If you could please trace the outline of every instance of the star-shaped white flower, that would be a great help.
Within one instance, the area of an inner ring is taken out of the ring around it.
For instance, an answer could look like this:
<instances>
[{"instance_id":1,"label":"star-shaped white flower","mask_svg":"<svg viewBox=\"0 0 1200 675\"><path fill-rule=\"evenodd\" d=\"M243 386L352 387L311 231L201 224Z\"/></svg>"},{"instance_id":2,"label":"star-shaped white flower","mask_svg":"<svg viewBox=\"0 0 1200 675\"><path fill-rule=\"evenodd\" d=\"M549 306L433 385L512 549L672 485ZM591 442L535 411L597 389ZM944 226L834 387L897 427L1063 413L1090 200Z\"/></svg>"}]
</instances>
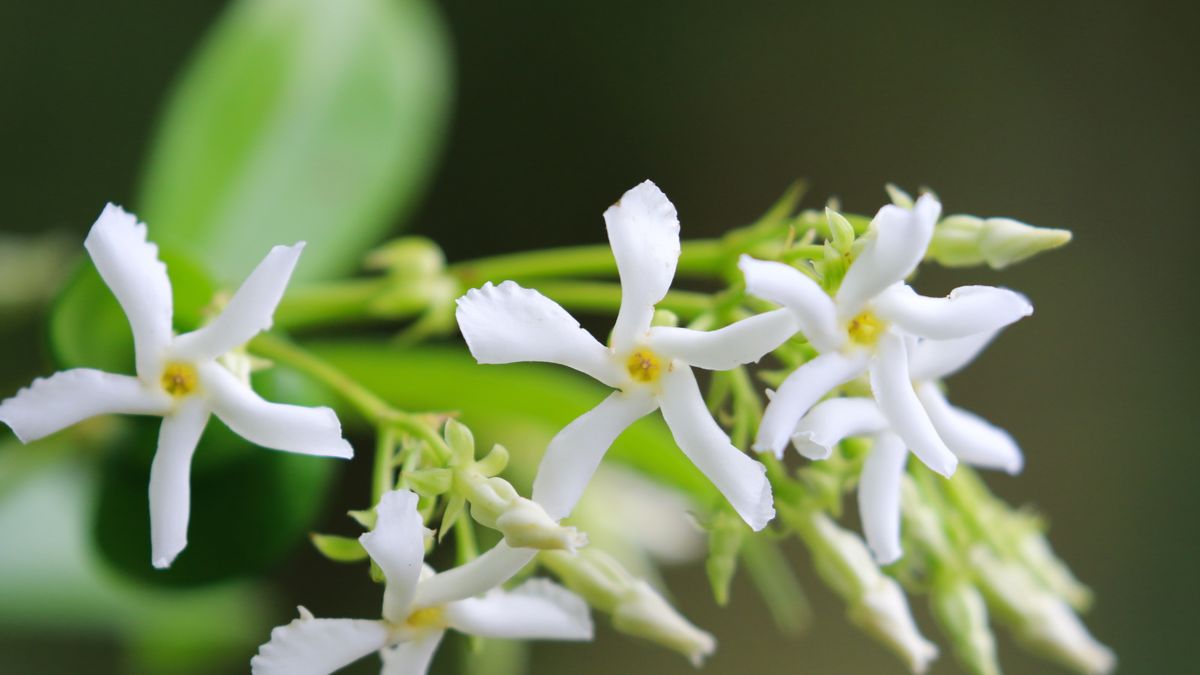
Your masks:
<instances>
[{"instance_id":1,"label":"star-shaped white flower","mask_svg":"<svg viewBox=\"0 0 1200 675\"><path fill-rule=\"evenodd\" d=\"M650 327L655 305L665 296L672 281L680 251L679 224L674 206L649 180L632 189L603 214L622 285L622 301L608 348L599 342L558 304L511 281L472 290L458 300L457 320L471 352L480 363L498 364L528 361L559 363L588 374L618 391L563 429L549 444L533 485L533 497L554 518L564 518L573 509L608 448L624 429L642 417L660 408L679 446L724 495L750 527L760 530L774 515L771 491L763 466L734 446L707 410L691 367L721 370L756 361L790 337L798 328L793 314L785 309L758 315L712 332L672 327Z\"/></svg>"},{"instance_id":2,"label":"star-shaped white flower","mask_svg":"<svg viewBox=\"0 0 1200 675\"><path fill-rule=\"evenodd\" d=\"M950 340L994 331L1032 313L1032 307L1024 296L1006 289L983 286L959 287L946 298L922 297L903 281L923 259L942 206L929 194L923 195L911 210L892 205L882 207L873 220L863 248L849 268L834 298L830 298L815 281L791 266L743 256L740 262L749 293L792 309L798 317L801 331L821 354L799 368L784 381L766 409L754 447L781 455L800 418L827 392L869 371L872 394L889 426L920 459L933 470L948 477L956 468L957 460L935 428L913 388L908 354L912 343L919 338Z\"/></svg>"},{"instance_id":3,"label":"star-shaped white flower","mask_svg":"<svg viewBox=\"0 0 1200 675\"><path fill-rule=\"evenodd\" d=\"M864 462L858 489L859 510L866 539L879 564L889 564L901 557L900 534L900 490L908 453L904 442L894 430L876 402L868 398L833 398L815 405L799 423L792 438L794 446L803 456L816 460L827 459L836 445L849 436L867 436L873 439L873 446ZM994 331L948 341L922 340L912 350L909 370L917 396L935 431L955 456L971 465L1016 474L1023 467L1023 456L1017 444L1008 433L974 414L951 405L946 399L937 382L966 366L996 336Z\"/></svg>"},{"instance_id":4,"label":"star-shaped white flower","mask_svg":"<svg viewBox=\"0 0 1200 675\"><path fill-rule=\"evenodd\" d=\"M594 631L586 602L569 591L545 579L532 579L510 592L496 588L519 571L532 557L528 550L511 548L502 542L487 553L458 568L437 574L423 564L425 529L417 507L418 497L407 489L387 493L377 507L377 527L359 539L386 576L382 620L317 619L301 607L300 618L273 630L270 639L250 662L253 675L326 675L378 650L383 660L382 675L424 675L447 628L482 637L523 640L591 640Z\"/></svg>"},{"instance_id":5,"label":"star-shaped white flower","mask_svg":"<svg viewBox=\"0 0 1200 675\"><path fill-rule=\"evenodd\" d=\"M84 243L99 273L115 295L130 322L134 340L137 377L118 375L87 368L67 370L36 381L0 405L0 418L24 443L34 441L85 419L107 413L164 416L149 485L152 556L153 566L165 569L185 546L189 509L189 477L192 455L211 414L215 414L233 431L259 446L305 454L350 458L353 450L342 436L339 420L333 410L272 403L263 400L245 383L216 360L268 328L304 244L274 247L214 320L198 330L176 337L172 331L173 311L171 288L165 265L158 260L156 246L146 240L146 226L114 204L108 204L92 228Z\"/></svg>"}]
</instances>

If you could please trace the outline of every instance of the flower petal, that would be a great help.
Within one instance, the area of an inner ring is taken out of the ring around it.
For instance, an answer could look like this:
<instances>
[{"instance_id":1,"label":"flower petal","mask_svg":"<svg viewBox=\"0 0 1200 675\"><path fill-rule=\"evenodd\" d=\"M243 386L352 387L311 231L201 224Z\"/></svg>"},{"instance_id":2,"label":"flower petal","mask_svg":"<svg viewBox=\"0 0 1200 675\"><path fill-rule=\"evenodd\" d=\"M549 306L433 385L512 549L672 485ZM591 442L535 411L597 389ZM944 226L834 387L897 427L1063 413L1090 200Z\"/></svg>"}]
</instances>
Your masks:
<instances>
[{"instance_id":1,"label":"flower petal","mask_svg":"<svg viewBox=\"0 0 1200 675\"><path fill-rule=\"evenodd\" d=\"M581 497L607 450L621 433L634 422L653 411L658 405L653 397L640 390L614 392L597 406L573 421L552 438L541 461L533 484L532 499L542 506L551 518L557 520L568 516Z\"/></svg>"},{"instance_id":2,"label":"flower petal","mask_svg":"<svg viewBox=\"0 0 1200 675\"><path fill-rule=\"evenodd\" d=\"M129 320L135 344L137 373L146 381L157 380L164 356L173 336L172 327L173 310L171 286L165 265L159 261L157 246L147 240L147 226L137 221L135 216L110 203L104 209L87 236L84 245L104 282L109 286Z\"/></svg>"},{"instance_id":3,"label":"flower petal","mask_svg":"<svg viewBox=\"0 0 1200 675\"><path fill-rule=\"evenodd\" d=\"M911 274L925 255L941 210L941 204L928 193L918 199L913 209L909 210L893 205L883 206L872 220L865 245L847 271L835 297L840 317L846 319L857 315L868 301L887 288Z\"/></svg>"},{"instance_id":4,"label":"flower petal","mask_svg":"<svg viewBox=\"0 0 1200 675\"><path fill-rule=\"evenodd\" d=\"M181 404L175 412L165 417L161 426L157 449L150 470L149 491L152 562L155 568L166 569L186 546L190 506L190 469L192 457L211 413L204 400L196 396Z\"/></svg>"},{"instance_id":5,"label":"flower petal","mask_svg":"<svg viewBox=\"0 0 1200 675\"><path fill-rule=\"evenodd\" d=\"M432 631L413 640L401 643L380 651L383 664L381 675L426 675L445 631Z\"/></svg>"},{"instance_id":6,"label":"flower petal","mask_svg":"<svg viewBox=\"0 0 1200 675\"><path fill-rule=\"evenodd\" d=\"M545 579L532 579L511 591L496 590L480 598L470 598L446 605L446 614L449 625L460 632L487 638L530 640L591 640L594 630L587 603L583 599L564 588Z\"/></svg>"},{"instance_id":7,"label":"flower petal","mask_svg":"<svg viewBox=\"0 0 1200 675\"><path fill-rule=\"evenodd\" d=\"M967 286L956 288L946 298L932 298L919 295L907 284L897 284L885 291L874 301L874 310L878 316L894 323L907 333L937 340L946 340L964 337L983 332L989 334L1032 313L1032 306L1024 296L1008 289L986 286Z\"/></svg>"},{"instance_id":8,"label":"flower petal","mask_svg":"<svg viewBox=\"0 0 1200 675\"><path fill-rule=\"evenodd\" d=\"M910 354L910 376L917 382L940 379L957 372L970 363L995 337L999 331L977 333L964 337L951 340L934 340L924 339L919 341Z\"/></svg>"},{"instance_id":9,"label":"flower petal","mask_svg":"<svg viewBox=\"0 0 1200 675\"><path fill-rule=\"evenodd\" d=\"M908 453L903 440L895 434L885 433L877 436L870 452L864 461L858 488L858 502L865 538L877 562L882 565L887 565L899 559L902 554L900 543L900 486Z\"/></svg>"},{"instance_id":10,"label":"flower petal","mask_svg":"<svg viewBox=\"0 0 1200 675\"><path fill-rule=\"evenodd\" d=\"M659 398L663 416L679 446L689 458L713 483L747 524L755 531L762 530L775 514L771 489L764 466L733 445L709 412L691 369L677 365L674 370L662 378L663 391Z\"/></svg>"},{"instance_id":11,"label":"flower petal","mask_svg":"<svg viewBox=\"0 0 1200 675\"><path fill-rule=\"evenodd\" d=\"M836 387L858 376L866 368L866 355L860 352L847 356L839 352L828 352L817 357L796 369L781 385L765 410L753 448L761 452L770 451L780 458L790 436L794 433L800 420L819 399Z\"/></svg>"},{"instance_id":12,"label":"flower petal","mask_svg":"<svg viewBox=\"0 0 1200 675\"><path fill-rule=\"evenodd\" d=\"M514 549L501 540L492 549L463 565L439 573L418 582L413 607L419 608L440 605L480 595L498 587L512 577L534 558L538 551L530 548Z\"/></svg>"},{"instance_id":13,"label":"flower petal","mask_svg":"<svg viewBox=\"0 0 1200 675\"><path fill-rule=\"evenodd\" d=\"M792 438L793 445L801 455L814 460L824 460L830 456L834 447L848 437L874 434L887 429L888 424L874 400L866 398L833 398L817 404L801 419Z\"/></svg>"},{"instance_id":14,"label":"flower petal","mask_svg":"<svg viewBox=\"0 0 1200 675\"><path fill-rule=\"evenodd\" d=\"M676 209L661 190L652 181L645 181L625 193L617 203L607 209L604 214L608 235L617 265L622 287L622 301L612 334L612 344L615 351L624 352L637 344L650 325L655 306L666 294L674 277L680 252L679 225Z\"/></svg>"},{"instance_id":15,"label":"flower petal","mask_svg":"<svg viewBox=\"0 0 1200 675\"><path fill-rule=\"evenodd\" d=\"M226 369L215 362L208 362L199 368L201 387L209 398L214 412L231 430L253 443L267 448L311 455L347 458L353 457L353 449L342 436L340 423L335 412L327 407L309 407L268 402L263 399Z\"/></svg>"},{"instance_id":16,"label":"flower petal","mask_svg":"<svg viewBox=\"0 0 1200 675\"><path fill-rule=\"evenodd\" d=\"M385 646L389 638L388 627L380 621L345 619L317 619L301 606L300 617L286 625L273 628L269 641L261 646L250 662L252 675L327 675Z\"/></svg>"},{"instance_id":17,"label":"flower petal","mask_svg":"<svg viewBox=\"0 0 1200 675\"><path fill-rule=\"evenodd\" d=\"M780 309L747 318L713 331L704 331L673 327L655 327L650 329L648 342L652 350L681 360L690 365L708 370L728 370L743 364L756 362L782 344L798 331L798 323L793 313L787 309Z\"/></svg>"},{"instance_id":18,"label":"flower petal","mask_svg":"<svg viewBox=\"0 0 1200 675\"><path fill-rule=\"evenodd\" d=\"M878 346L879 353L871 365L870 373L871 385L877 403L893 429L921 461L934 471L948 477L954 473L958 461L938 435L916 395L909 376L907 358L907 346L903 337L890 331L881 336Z\"/></svg>"},{"instance_id":19,"label":"flower petal","mask_svg":"<svg viewBox=\"0 0 1200 675\"><path fill-rule=\"evenodd\" d=\"M623 380L623 376L610 351L579 325L578 321L556 303L536 291L524 288L510 280L497 286L487 283L479 289L472 289L457 300L456 317L461 331L473 356L481 364L501 364L530 361L556 363L579 370L612 387L618 386Z\"/></svg>"},{"instance_id":20,"label":"flower petal","mask_svg":"<svg viewBox=\"0 0 1200 675\"><path fill-rule=\"evenodd\" d=\"M916 392L937 432L956 456L971 465L985 468L1002 470L1014 475L1020 472L1023 467L1023 455L1015 440L1005 431L973 413L950 405L939 388L934 383L926 382L918 386Z\"/></svg>"},{"instance_id":21,"label":"flower petal","mask_svg":"<svg viewBox=\"0 0 1200 675\"><path fill-rule=\"evenodd\" d=\"M745 278L747 293L790 309L798 319L800 332L822 353L839 349L846 342L846 333L838 329L837 312L833 300L816 282L798 270L784 263L758 260L743 254L739 260L739 266Z\"/></svg>"},{"instance_id":22,"label":"flower petal","mask_svg":"<svg viewBox=\"0 0 1200 675\"><path fill-rule=\"evenodd\" d=\"M408 490L394 490L384 494L375 510L377 516L375 528L359 537L359 541L382 571L386 579L382 617L395 623L403 622L409 614L417 583L422 570L424 557L424 522L417 510L418 495Z\"/></svg>"},{"instance_id":23,"label":"flower petal","mask_svg":"<svg viewBox=\"0 0 1200 675\"><path fill-rule=\"evenodd\" d=\"M282 297L305 244L300 242L291 246L275 246L251 273L218 316L212 321L198 330L179 336L175 341L174 350L180 357L190 360L212 359L244 344L259 333L270 328L273 322L273 314Z\"/></svg>"},{"instance_id":24,"label":"flower petal","mask_svg":"<svg viewBox=\"0 0 1200 675\"><path fill-rule=\"evenodd\" d=\"M98 370L81 368L58 372L48 378L38 378L28 387L0 403L0 421L8 425L22 442L29 443L96 415L113 413L147 415L161 415L169 410L172 401L165 393L145 388L137 378L106 373Z\"/></svg>"}]
</instances>

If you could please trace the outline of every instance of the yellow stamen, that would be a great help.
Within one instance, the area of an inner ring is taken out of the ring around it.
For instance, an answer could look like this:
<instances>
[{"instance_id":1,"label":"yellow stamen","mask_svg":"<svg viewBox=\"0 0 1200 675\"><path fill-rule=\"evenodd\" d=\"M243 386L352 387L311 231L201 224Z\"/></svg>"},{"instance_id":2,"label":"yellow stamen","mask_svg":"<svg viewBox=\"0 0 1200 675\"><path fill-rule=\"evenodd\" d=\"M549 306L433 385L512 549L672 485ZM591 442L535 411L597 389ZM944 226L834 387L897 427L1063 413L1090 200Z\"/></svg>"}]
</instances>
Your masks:
<instances>
[{"instance_id":1,"label":"yellow stamen","mask_svg":"<svg viewBox=\"0 0 1200 675\"><path fill-rule=\"evenodd\" d=\"M411 613L405 621L406 625L412 628L442 628L446 626L444 611L441 607L436 606L419 609Z\"/></svg>"},{"instance_id":2,"label":"yellow stamen","mask_svg":"<svg viewBox=\"0 0 1200 675\"><path fill-rule=\"evenodd\" d=\"M627 370L633 379L640 382L647 383L656 381L661 374L662 366L660 358L650 350L644 348L636 350L631 354L626 363Z\"/></svg>"},{"instance_id":3,"label":"yellow stamen","mask_svg":"<svg viewBox=\"0 0 1200 675\"><path fill-rule=\"evenodd\" d=\"M161 379L162 387L167 393L176 398L181 398L191 394L198 388L198 376L195 368L189 364L176 362L169 364L164 368Z\"/></svg>"},{"instance_id":4,"label":"yellow stamen","mask_svg":"<svg viewBox=\"0 0 1200 675\"><path fill-rule=\"evenodd\" d=\"M864 346L873 346L878 340L886 328L886 324L869 311L860 314L850 321L848 328L850 339L857 344Z\"/></svg>"}]
</instances>

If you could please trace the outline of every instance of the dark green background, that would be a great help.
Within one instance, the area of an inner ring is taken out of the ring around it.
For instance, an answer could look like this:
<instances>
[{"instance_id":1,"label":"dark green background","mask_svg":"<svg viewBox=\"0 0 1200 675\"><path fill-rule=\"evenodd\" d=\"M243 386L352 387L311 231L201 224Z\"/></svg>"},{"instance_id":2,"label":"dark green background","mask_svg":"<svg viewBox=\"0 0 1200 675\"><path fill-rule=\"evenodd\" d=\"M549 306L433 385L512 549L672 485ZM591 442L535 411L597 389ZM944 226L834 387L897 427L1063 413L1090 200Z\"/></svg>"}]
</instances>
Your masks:
<instances>
[{"instance_id":1,"label":"dark green background","mask_svg":"<svg viewBox=\"0 0 1200 675\"><path fill-rule=\"evenodd\" d=\"M431 192L410 224L441 243L451 258L604 239L600 211L624 190L649 176L679 207L685 236L708 236L755 217L797 176L811 179L816 203L835 192L849 211L871 212L883 202L882 183L934 187L950 212L1008 216L1076 232L1070 248L1004 272L930 270L918 283L934 293L961 283L1000 283L1027 292L1038 311L1006 334L977 365L951 382L955 400L1009 428L1027 451L1027 470L1017 479L992 479L993 488L1014 502L1034 504L1051 518L1053 544L1100 596L1088 623L1100 639L1115 646L1126 673L1183 673L1194 669L1197 547L1196 353L1197 141L1198 12L1173 3L782 3L473 3L443 2L456 53L457 97L449 141ZM106 200L134 204L133 187L160 104L172 80L222 4L210 2L4 3L0 10L0 190L4 231L64 230L79 238ZM700 570L691 568L669 578L682 610L722 640L710 673L901 673L895 660L847 626L838 603L812 582L818 621L801 641L778 639L748 585L738 584L729 610L714 609ZM692 672L682 658L603 632L594 646L551 646L535 652L534 672ZM0 665L15 658L20 672L111 672L120 661L113 646L95 638L16 634L0 639ZM323 615L376 612L377 592L356 573L326 565L305 550L284 575L291 595ZM3 330L5 392L47 366L34 318L9 317ZM1010 673L1060 672L1019 654L1005 638L1003 660ZM948 654L933 672L955 672Z\"/></svg>"}]
</instances>

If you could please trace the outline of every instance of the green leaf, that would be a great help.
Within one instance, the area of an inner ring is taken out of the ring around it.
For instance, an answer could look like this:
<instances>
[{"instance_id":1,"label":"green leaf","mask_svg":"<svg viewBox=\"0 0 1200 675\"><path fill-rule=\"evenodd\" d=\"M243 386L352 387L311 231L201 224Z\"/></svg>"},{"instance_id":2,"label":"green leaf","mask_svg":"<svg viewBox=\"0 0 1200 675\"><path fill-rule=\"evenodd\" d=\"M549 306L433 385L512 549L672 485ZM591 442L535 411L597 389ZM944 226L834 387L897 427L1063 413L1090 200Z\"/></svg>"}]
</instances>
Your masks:
<instances>
[{"instance_id":1,"label":"green leaf","mask_svg":"<svg viewBox=\"0 0 1200 675\"><path fill-rule=\"evenodd\" d=\"M429 177L447 115L450 85L447 42L441 20L429 3L417 0L238 0L220 19L178 84L166 108L142 182L139 210L158 243L186 250L211 269L214 278L225 284L238 282L273 245L305 240L310 243L295 274L300 279L325 278L354 268L364 251L387 232L397 213L410 207Z\"/></svg>"},{"instance_id":2,"label":"green leaf","mask_svg":"<svg viewBox=\"0 0 1200 675\"><path fill-rule=\"evenodd\" d=\"M357 538L314 533L310 535L310 539L317 550L327 558L336 562L350 563L362 561L368 557L368 553Z\"/></svg>"}]
</instances>

